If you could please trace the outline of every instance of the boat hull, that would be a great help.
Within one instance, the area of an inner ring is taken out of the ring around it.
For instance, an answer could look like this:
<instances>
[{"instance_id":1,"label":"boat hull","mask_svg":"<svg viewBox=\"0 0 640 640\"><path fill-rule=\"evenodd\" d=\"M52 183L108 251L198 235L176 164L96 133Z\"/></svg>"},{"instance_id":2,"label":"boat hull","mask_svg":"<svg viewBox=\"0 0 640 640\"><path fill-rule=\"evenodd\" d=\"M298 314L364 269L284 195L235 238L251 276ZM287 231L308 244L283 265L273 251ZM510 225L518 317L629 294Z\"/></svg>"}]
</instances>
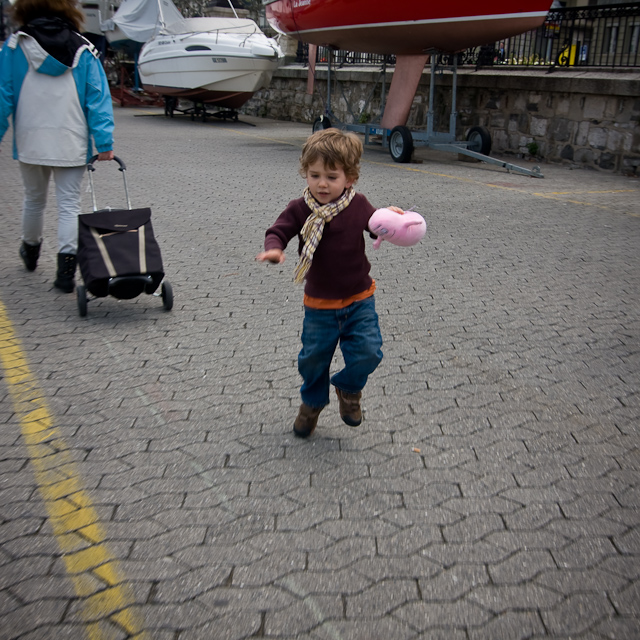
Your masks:
<instances>
[{"instance_id":1,"label":"boat hull","mask_svg":"<svg viewBox=\"0 0 640 640\"><path fill-rule=\"evenodd\" d=\"M267 46L265 37L254 38L254 43L247 35L238 39L241 45L234 45L232 36L228 38L223 34L202 32L198 33L157 36L144 45L138 60L138 69L142 85L145 90L166 96L181 97L200 102L210 102L231 108L242 106L255 92L268 86L275 71L284 57L275 44Z\"/></svg>"},{"instance_id":2,"label":"boat hull","mask_svg":"<svg viewBox=\"0 0 640 640\"><path fill-rule=\"evenodd\" d=\"M238 109L254 96L254 92L235 92L208 90L202 88L188 89L145 84L144 87L147 92L160 94L165 97L173 97L192 101L198 103L211 104L229 109Z\"/></svg>"},{"instance_id":3,"label":"boat hull","mask_svg":"<svg viewBox=\"0 0 640 640\"><path fill-rule=\"evenodd\" d=\"M447 3L422 0L398 0L391 2L380 0L265 0L266 16L272 27L303 42L345 50L384 54L413 55L432 51L453 52L489 43L537 28L544 22L552 0L526 0L518 4L518 10L513 9L515 3L504 0L495 0L491 3L480 3L469 0L457 0Z\"/></svg>"}]
</instances>

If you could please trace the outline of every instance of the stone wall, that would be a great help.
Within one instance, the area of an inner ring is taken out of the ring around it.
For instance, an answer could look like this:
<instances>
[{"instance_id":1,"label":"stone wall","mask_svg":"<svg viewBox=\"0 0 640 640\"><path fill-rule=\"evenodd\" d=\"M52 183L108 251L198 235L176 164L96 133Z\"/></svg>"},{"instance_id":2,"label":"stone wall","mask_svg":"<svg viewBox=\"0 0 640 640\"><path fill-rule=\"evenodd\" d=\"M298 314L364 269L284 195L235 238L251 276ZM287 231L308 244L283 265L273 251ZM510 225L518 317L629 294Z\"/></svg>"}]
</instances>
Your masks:
<instances>
[{"instance_id":1,"label":"stone wall","mask_svg":"<svg viewBox=\"0 0 640 640\"><path fill-rule=\"evenodd\" d=\"M483 125L491 132L493 153L520 158L535 155L542 161L570 163L628 175L640 175L640 72L622 73L565 70L549 73L545 70L492 69L476 71L463 69L458 72L457 95L457 136L463 140L470 126ZM299 66L287 66L277 71L269 88L258 93L242 110L249 114L290 121L311 123L325 111L327 88L327 67L317 70L313 96L307 94L307 69ZM332 83L331 108L337 119L346 123L375 121L379 116L383 88L381 70L357 69L340 69L332 74L339 81ZM435 130L448 131L452 96L452 73L436 72ZM407 125L413 129L426 129L429 95L430 70L426 69L414 100ZM392 77L392 70L384 76L387 93Z\"/></svg>"}]
</instances>

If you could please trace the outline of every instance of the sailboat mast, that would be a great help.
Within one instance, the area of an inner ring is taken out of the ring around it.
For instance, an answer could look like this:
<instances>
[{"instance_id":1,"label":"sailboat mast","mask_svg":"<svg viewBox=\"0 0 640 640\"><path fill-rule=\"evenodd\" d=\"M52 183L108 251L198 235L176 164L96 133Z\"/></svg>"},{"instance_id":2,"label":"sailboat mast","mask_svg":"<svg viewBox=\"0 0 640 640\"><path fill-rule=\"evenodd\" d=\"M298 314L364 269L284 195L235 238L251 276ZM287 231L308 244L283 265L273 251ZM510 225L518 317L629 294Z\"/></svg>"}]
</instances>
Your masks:
<instances>
[{"instance_id":1,"label":"sailboat mast","mask_svg":"<svg viewBox=\"0 0 640 640\"><path fill-rule=\"evenodd\" d=\"M233 5L231 0L228 0L228 2L236 18L238 18L238 15L236 11L234 6Z\"/></svg>"},{"instance_id":2,"label":"sailboat mast","mask_svg":"<svg viewBox=\"0 0 640 640\"><path fill-rule=\"evenodd\" d=\"M160 30L161 32L166 30L166 26L164 18L163 10L162 8L163 0L158 0L159 18L160 26Z\"/></svg>"}]
</instances>

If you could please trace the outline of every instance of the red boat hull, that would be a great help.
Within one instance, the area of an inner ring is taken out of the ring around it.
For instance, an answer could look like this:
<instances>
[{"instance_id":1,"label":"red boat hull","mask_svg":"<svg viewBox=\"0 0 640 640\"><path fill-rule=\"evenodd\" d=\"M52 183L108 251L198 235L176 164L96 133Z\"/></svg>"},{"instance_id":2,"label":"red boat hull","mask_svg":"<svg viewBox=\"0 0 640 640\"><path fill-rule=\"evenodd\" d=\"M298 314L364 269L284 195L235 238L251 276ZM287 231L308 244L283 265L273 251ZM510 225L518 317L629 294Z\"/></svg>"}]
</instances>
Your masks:
<instances>
[{"instance_id":1,"label":"red boat hull","mask_svg":"<svg viewBox=\"0 0 640 640\"><path fill-rule=\"evenodd\" d=\"M274 29L304 42L345 50L385 54L410 55L432 51L455 52L474 46L490 43L537 28L544 22L552 0L526 0L518 4L519 8L514 10L514 1L494 0L490 3L467 0L453 0L449 2L434 2L422 0L311 0L265 0L267 19Z\"/></svg>"}]
</instances>

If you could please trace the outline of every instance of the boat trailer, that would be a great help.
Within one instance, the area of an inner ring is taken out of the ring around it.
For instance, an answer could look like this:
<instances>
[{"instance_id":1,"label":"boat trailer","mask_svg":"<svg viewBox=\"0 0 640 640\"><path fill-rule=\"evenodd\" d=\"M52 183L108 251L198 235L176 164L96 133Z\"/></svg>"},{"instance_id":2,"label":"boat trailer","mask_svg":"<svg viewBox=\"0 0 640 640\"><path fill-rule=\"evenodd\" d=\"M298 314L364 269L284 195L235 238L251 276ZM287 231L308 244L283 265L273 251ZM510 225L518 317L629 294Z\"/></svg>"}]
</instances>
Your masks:
<instances>
[{"instance_id":1,"label":"boat trailer","mask_svg":"<svg viewBox=\"0 0 640 640\"><path fill-rule=\"evenodd\" d=\"M213 105L216 103L206 103L199 101L189 101L193 106L182 108L184 107L180 104L183 99L179 99L174 96L164 96L164 115L173 119L175 111L186 115L190 115L192 121L197 118L204 122L210 117L238 122L239 113L235 109L225 108L215 111L211 111L207 109L207 105Z\"/></svg>"},{"instance_id":2,"label":"boat trailer","mask_svg":"<svg viewBox=\"0 0 640 640\"><path fill-rule=\"evenodd\" d=\"M379 141L383 148L388 149L393 161L400 163L407 163L411 160L415 146L422 146L436 150L460 154L490 164L502 167L507 170L537 178L544 178L539 166L534 166L530 169L523 167L489 156L491 145L491 136L489 130L482 126L474 126L469 129L466 140L462 141L456 139L456 124L458 114L456 110L457 90L457 56L453 55L452 105L449 117L449 130L445 132L434 131L435 111L435 82L437 62L437 52L432 52L430 61L431 71L426 131L412 130L402 124L389 130L375 123L367 124L349 124L340 122L331 109L331 61L333 53L330 49L327 58L327 98L325 112L313 122L313 132L333 126L346 130L364 134L365 144L374 144ZM386 59L382 69L382 89L381 110L384 112Z\"/></svg>"}]
</instances>

